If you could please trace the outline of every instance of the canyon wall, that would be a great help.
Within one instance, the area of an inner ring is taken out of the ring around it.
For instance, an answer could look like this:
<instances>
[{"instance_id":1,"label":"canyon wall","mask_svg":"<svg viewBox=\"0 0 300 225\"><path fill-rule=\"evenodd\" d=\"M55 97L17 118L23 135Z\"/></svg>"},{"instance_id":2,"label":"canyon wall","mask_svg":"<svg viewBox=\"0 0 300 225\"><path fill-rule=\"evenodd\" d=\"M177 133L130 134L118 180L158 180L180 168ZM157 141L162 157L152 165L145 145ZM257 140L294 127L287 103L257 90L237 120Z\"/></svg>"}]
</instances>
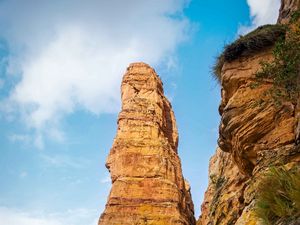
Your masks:
<instances>
[{"instance_id":1,"label":"canyon wall","mask_svg":"<svg viewBox=\"0 0 300 225\"><path fill-rule=\"evenodd\" d=\"M221 120L219 130L218 148L210 161L209 170L209 183L201 209L201 215L196 224L194 216L194 208L188 183L183 177L177 149L178 145L178 135L174 114L170 103L164 95L162 82L153 69L145 63L134 63L129 66L123 78L121 87L122 109L118 118L118 130L106 164L112 178L112 188L107 201L106 207L99 220L99 225L237 225L263 225L262 221L257 216L257 191L267 171L271 168L300 169L300 108L299 89L296 88L298 99L286 98L291 95L283 89L293 87L294 83L300 84L300 76L284 87L274 87L279 84L272 74L259 78L258 72L272 66L278 52L284 44L278 47L276 43L292 39L292 29L298 36L298 46L300 41L300 0L282 0L278 21L278 25L261 27L225 48L225 52L219 57L216 69L221 85L221 103L219 109ZM271 225L300 225L300 218L276 221ZM298 21L297 27L291 23L292 19ZM288 51L293 51L297 46L291 45Z\"/></svg>"},{"instance_id":2,"label":"canyon wall","mask_svg":"<svg viewBox=\"0 0 300 225\"><path fill-rule=\"evenodd\" d=\"M279 12L278 23L284 24L288 23L291 18L292 14L296 11L299 10L300 6L300 1L298 0L281 0L281 7Z\"/></svg>"},{"instance_id":3,"label":"canyon wall","mask_svg":"<svg viewBox=\"0 0 300 225\"><path fill-rule=\"evenodd\" d=\"M111 175L112 182L112 186L105 210L101 216L98 225L191 225L195 224L193 203L191 197L189 184L184 179L182 174L181 165L177 150L178 142L178 135L175 118L170 103L164 95L162 82L153 69L145 63L134 63L129 66L123 78L121 87L122 97L122 109L118 118L118 130L108 157L106 165Z\"/></svg>"},{"instance_id":4,"label":"canyon wall","mask_svg":"<svg viewBox=\"0 0 300 225\"><path fill-rule=\"evenodd\" d=\"M219 147L215 155L211 158L209 170L209 187L205 194L205 199L202 205L202 214L198 222L199 225L259 224L252 211L250 210L254 203L255 186L259 177L261 172L266 168L271 165L300 162L300 150L297 144L296 135L297 124L296 111L297 107L291 103L286 102L280 107L275 107L272 101L257 102L272 85L271 83L266 83L252 89L251 85L255 78L254 73L259 69L261 60L270 60L272 56L270 49L250 57L239 58L238 60L224 64L222 74L222 101L220 107L220 113L222 117L220 127Z\"/></svg>"},{"instance_id":5,"label":"canyon wall","mask_svg":"<svg viewBox=\"0 0 300 225\"><path fill-rule=\"evenodd\" d=\"M196 225L255 225L264 224L255 216L256 193L260 181L270 166L291 168L300 166L299 125L300 121L299 100L295 102L285 99L278 104L270 94L275 82L271 79L262 80L257 86L256 72L262 69L262 62L270 62L274 59L273 46L256 48L251 54L242 54L234 60L224 61L220 75L222 99L219 110L221 117L219 132L218 149L210 161L209 172L209 183L202 206L202 213ZM283 0L279 16L278 23L288 24L294 11L299 10L299 0ZM284 225L291 224L300 224L300 220L288 222L276 223Z\"/></svg>"}]
</instances>

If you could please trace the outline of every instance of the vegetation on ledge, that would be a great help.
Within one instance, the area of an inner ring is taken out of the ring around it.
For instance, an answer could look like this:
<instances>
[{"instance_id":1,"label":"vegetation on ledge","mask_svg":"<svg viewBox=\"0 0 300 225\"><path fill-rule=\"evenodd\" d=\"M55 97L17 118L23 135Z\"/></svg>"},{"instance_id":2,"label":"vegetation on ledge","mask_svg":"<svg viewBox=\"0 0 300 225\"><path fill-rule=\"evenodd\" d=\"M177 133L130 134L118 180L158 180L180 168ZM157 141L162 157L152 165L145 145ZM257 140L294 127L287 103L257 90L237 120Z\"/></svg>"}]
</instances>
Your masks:
<instances>
[{"instance_id":1,"label":"vegetation on ledge","mask_svg":"<svg viewBox=\"0 0 300 225\"><path fill-rule=\"evenodd\" d=\"M295 168L289 171L282 167L278 168L269 168L269 171L265 173L258 187L257 192L256 201L255 212L258 218L267 225L272 225L278 222L285 223L283 224L293 221L300 218L300 172L299 168Z\"/></svg>"},{"instance_id":2,"label":"vegetation on ledge","mask_svg":"<svg viewBox=\"0 0 300 225\"><path fill-rule=\"evenodd\" d=\"M272 81L273 85L269 92L275 101L276 105L280 105L282 101L287 100L294 102L296 102L299 96L299 84L300 62L300 28L299 23L295 22L291 22L289 25L290 28L287 34L287 38L282 38L277 41L273 50L274 61L270 62L261 62L262 68L256 74L258 84L265 80ZM296 16L292 17L296 19ZM298 15L298 13L294 15Z\"/></svg>"},{"instance_id":3,"label":"vegetation on ledge","mask_svg":"<svg viewBox=\"0 0 300 225\"><path fill-rule=\"evenodd\" d=\"M221 72L223 66L225 62L230 62L242 56L246 56L251 55L275 44L275 42L281 38L284 38L286 31L286 27L282 25L266 25L259 27L255 30L244 36L242 36L230 45L225 46L223 53L218 57L213 68L213 74L217 80L220 80Z\"/></svg>"}]
</instances>

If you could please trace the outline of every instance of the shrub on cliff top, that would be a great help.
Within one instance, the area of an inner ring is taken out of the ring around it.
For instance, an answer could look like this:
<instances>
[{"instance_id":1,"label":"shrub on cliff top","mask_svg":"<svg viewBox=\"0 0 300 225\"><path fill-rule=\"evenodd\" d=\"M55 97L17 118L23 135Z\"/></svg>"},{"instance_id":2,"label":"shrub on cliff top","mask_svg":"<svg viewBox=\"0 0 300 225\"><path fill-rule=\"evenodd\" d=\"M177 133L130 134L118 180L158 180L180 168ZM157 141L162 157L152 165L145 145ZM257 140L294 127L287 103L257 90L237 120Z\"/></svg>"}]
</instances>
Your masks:
<instances>
[{"instance_id":1,"label":"shrub on cliff top","mask_svg":"<svg viewBox=\"0 0 300 225\"><path fill-rule=\"evenodd\" d=\"M295 168L289 171L282 167L278 168L272 167L269 171L265 173L263 178L259 184L257 192L256 201L255 212L258 218L263 222L268 225L272 225L278 222L287 222L292 221L300 217L300 172L299 168Z\"/></svg>"},{"instance_id":2,"label":"shrub on cliff top","mask_svg":"<svg viewBox=\"0 0 300 225\"><path fill-rule=\"evenodd\" d=\"M256 73L256 77L259 83L260 82L266 79L267 81L272 79L273 83L273 87L270 91L271 96L274 98L276 104L280 106L284 100L288 100L296 103L299 97L300 86L299 88L300 58L300 24L296 22L290 22L290 28L285 39L282 38L277 41L273 50L274 61L270 62L262 62L261 64L262 68Z\"/></svg>"},{"instance_id":3,"label":"shrub on cliff top","mask_svg":"<svg viewBox=\"0 0 300 225\"><path fill-rule=\"evenodd\" d=\"M248 56L260 51L265 48L271 46L280 38L284 37L286 32L285 26L281 25L265 25L259 27L255 30L244 36L242 36L230 45L225 46L223 53L218 57L214 66L213 67L213 73L216 78L220 81L221 71L222 67L225 62L230 62L242 56Z\"/></svg>"}]
</instances>

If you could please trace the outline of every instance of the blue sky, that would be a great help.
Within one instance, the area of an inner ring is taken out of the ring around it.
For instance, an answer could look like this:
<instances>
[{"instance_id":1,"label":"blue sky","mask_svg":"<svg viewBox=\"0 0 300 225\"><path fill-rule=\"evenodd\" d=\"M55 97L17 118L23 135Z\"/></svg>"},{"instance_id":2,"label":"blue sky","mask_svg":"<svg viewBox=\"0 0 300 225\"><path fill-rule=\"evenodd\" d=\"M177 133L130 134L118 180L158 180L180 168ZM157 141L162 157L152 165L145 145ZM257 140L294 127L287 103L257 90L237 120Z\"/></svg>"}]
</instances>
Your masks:
<instances>
[{"instance_id":1,"label":"blue sky","mask_svg":"<svg viewBox=\"0 0 300 225\"><path fill-rule=\"evenodd\" d=\"M216 0L212 1L194 0L188 2L184 0L123 1L117 0L108 1L92 0L83 2L78 0L29 1L11 0L0 0L0 7L0 179L0 225L95 225L104 207L110 188L110 177L104 165L116 131L117 114L120 109L120 82L127 65L135 61L144 61L152 65L163 80L166 95L171 100L177 121L179 132L179 152L182 162L184 176L190 181L197 218L200 211L200 205L207 185L208 161L215 150L219 123L218 106L220 99L220 88L209 72L214 60L224 45L243 33L263 24L276 22L279 0L242 0Z\"/></svg>"}]
</instances>

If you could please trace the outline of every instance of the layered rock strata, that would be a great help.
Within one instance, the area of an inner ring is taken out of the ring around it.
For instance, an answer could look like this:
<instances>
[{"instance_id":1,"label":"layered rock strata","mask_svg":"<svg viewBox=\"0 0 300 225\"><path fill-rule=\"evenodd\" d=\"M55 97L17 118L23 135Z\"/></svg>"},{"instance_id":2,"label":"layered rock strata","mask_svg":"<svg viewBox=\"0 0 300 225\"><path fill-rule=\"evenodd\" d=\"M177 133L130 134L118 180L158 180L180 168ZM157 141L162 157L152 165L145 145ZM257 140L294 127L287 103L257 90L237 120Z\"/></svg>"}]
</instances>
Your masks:
<instances>
[{"instance_id":1,"label":"layered rock strata","mask_svg":"<svg viewBox=\"0 0 300 225\"><path fill-rule=\"evenodd\" d=\"M279 14L278 23L280 23L284 24L288 23L292 16L294 12L298 10L300 7L300 0L281 0L281 6Z\"/></svg>"},{"instance_id":2,"label":"layered rock strata","mask_svg":"<svg viewBox=\"0 0 300 225\"><path fill-rule=\"evenodd\" d=\"M206 225L259 224L253 213L250 209L254 202L255 187L262 171L271 165L296 164L300 164L300 150L297 144L296 132L299 128L299 118L297 118L297 107L289 102L285 102L280 108L276 107L272 101L259 102L259 100L273 84L266 83L256 88L250 87L254 80L254 72L258 70L260 66L260 61L270 60L273 57L269 49L265 51L253 56L240 59L230 63L224 63L222 75L222 100L220 108L220 112L222 117L220 127L219 148L216 153L211 159L209 171L209 185L202 208L202 214L197 224Z\"/></svg>"},{"instance_id":3,"label":"layered rock strata","mask_svg":"<svg viewBox=\"0 0 300 225\"><path fill-rule=\"evenodd\" d=\"M132 225L136 224L143 225L157 225L161 224L168 225L191 225L195 224L193 204L191 199L190 188L182 174L181 165L177 150L178 142L178 135L175 118L170 103L164 95L162 82L153 69L145 63L134 63L129 66L123 78L121 87L122 97L122 109L118 118L118 127L117 134L107 160L106 165L111 175L112 182L112 186L105 210L101 216L99 221L99 225Z\"/></svg>"},{"instance_id":4,"label":"layered rock strata","mask_svg":"<svg viewBox=\"0 0 300 225\"><path fill-rule=\"evenodd\" d=\"M211 159L209 170L209 184L202 207L202 213L197 223L199 225L258 225L262 224L255 214L255 192L264 173L270 166L285 166L289 168L300 166L299 126L300 122L299 103L292 102L287 99L277 106L271 96L266 94L273 86L272 80L266 80L254 87L256 80L255 73L261 69L261 62L267 62L273 60L272 47L268 46L248 56L241 56L232 61L224 63L221 74L222 98L220 109L221 121L219 131L219 148ZM299 0L283 0L279 19L279 23L288 23L292 13L299 9ZM287 224L299 224L292 221Z\"/></svg>"}]
</instances>

